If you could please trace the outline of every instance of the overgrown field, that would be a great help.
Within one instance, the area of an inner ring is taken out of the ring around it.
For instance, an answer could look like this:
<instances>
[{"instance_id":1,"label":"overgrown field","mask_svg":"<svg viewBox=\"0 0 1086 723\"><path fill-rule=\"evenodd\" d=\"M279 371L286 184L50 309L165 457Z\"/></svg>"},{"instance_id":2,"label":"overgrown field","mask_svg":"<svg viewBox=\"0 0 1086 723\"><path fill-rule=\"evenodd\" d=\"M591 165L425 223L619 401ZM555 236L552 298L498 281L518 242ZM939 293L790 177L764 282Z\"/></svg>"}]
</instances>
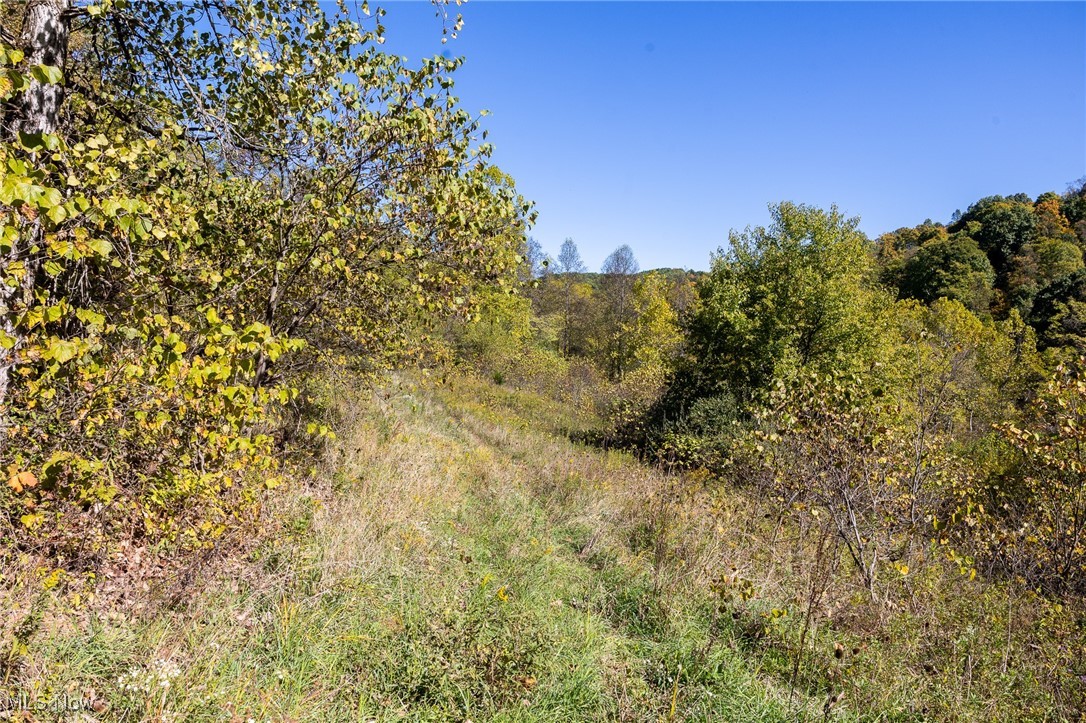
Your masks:
<instances>
[{"instance_id":1,"label":"overgrown field","mask_svg":"<svg viewBox=\"0 0 1086 723\"><path fill-rule=\"evenodd\" d=\"M668 476L620 454L574 445L564 435L594 423L568 406L470 378L453 378L442 385L396 380L374 395L342 399L343 430L305 495L283 494L279 532L253 543L245 560L210 565L171 607L151 591L141 612L117 613L92 603L74 611L40 599L38 618L25 620L27 649L5 672L4 686L49 721L57 704L76 701L84 720L847 720L1060 719L1077 710L1064 669L1074 657L1073 616L1028 595L962 577L955 568L933 563L918 579L903 574L904 604L875 604L811 557L818 545L783 521L767 518L758 501L698 478ZM829 586L817 610L809 610L810 585Z\"/></svg>"}]
</instances>

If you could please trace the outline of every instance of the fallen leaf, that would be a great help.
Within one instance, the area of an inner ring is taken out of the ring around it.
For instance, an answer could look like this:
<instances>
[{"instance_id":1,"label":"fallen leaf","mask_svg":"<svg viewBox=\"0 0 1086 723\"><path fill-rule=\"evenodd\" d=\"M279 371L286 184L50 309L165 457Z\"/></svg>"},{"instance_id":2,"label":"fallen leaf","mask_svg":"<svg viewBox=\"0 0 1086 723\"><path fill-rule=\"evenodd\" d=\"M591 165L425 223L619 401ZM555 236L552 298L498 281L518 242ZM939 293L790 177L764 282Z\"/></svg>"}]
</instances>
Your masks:
<instances>
[{"instance_id":1,"label":"fallen leaf","mask_svg":"<svg viewBox=\"0 0 1086 723\"><path fill-rule=\"evenodd\" d=\"M21 493L26 489L34 488L38 483L36 476L32 473L27 471L23 471L12 475L7 481L7 485L16 493Z\"/></svg>"}]
</instances>

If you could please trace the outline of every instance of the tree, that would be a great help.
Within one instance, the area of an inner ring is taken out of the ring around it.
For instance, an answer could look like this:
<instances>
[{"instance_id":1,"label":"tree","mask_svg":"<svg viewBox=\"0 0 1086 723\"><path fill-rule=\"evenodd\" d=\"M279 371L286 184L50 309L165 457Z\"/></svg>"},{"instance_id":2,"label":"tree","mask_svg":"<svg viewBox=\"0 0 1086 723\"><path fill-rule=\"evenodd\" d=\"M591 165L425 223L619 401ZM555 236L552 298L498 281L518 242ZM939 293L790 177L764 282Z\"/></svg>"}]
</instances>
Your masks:
<instances>
[{"instance_id":1,"label":"tree","mask_svg":"<svg viewBox=\"0 0 1086 723\"><path fill-rule=\"evenodd\" d=\"M1069 185L1067 192L1059 199L1061 213L1077 236L1079 243L1086 244L1086 177L1083 177Z\"/></svg>"},{"instance_id":2,"label":"tree","mask_svg":"<svg viewBox=\"0 0 1086 723\"><path fill-rule=\"evenodd\" d=\"M890 297L873 282L873 260L869 240L857 229L858 219L846 219L835 207L827 211L787 202L771 207L773 225L730 233L730 250L720 251L700 286L701 304L690 325L690 342L703 397L730 391L742 396L768 387L773 380L794 374L801 369L824 372L840 371L874 362Z\"/></svg>"},{"instance_id":3,"label":"tree","mask_svg":"<svg viewBox=\"0 0 1086 723\"><path fill-rule=\"evenodd\" d=\"M996 273L1003 279L1010 270L1012 260L1025 245L1032 242L1036 235L1037 218L1034 213L1032 200L1023 193L1011 197L991 196L980 200L970 206L959 222L950 227L951 232L964 231L976 241L980 248L986 252Z\"/></svg>"},{"instance_id":4,"label":"tree","mask_svg":"<svg viewBox=\"0 0 1086 723\"><path fill-rule=\"evenodd\" d=\"M1021 465L1016 485L1007 485L998 500L1000 511L994 514L998 534L992 536L990 553L1012 571L1052 592L1082 591L1086 584L1086 487L1083 483L1086 472L1086 381L1082 370L1086 359L1078 358L1073 364L1061 365L1043 390L1029 406L1023 429L1010 422L999 425L1003 436L1019 455Z\"/></svg>"},{"instance_id":5,"label":"tree","mask_svg":"<svg viewBox=\"0 0 1086 723\"><path fill-rule=\"evenodd\" d=\"M541 244L532 237L528 236L524 240L522 252L523 262L521 267L522 283L530 282L541 278L549 273L553 261L543 250Z\"/></svg>"},{"instance_id":6,"label":"tree","mask_svg":"<svg viewBox=\"0 0 1086 723\"><path fill-rule=\"evenodd\" d=\"M892 355L886 360L887 371L881 375L883 394L896 397L902 415L913 429L917 440L929 440L940 434L950 435L959 441L988 435L992 424L1006 419L1041 381L1035 336L1015 310L1001 322L983 321L959 301L941 298L926 306L913 300L898 302L894 313L896 337Z\"/></svg>"},{"instance_id":7,"label":"tree","mask_svg":"<svg viewBox=\"0 0 1086 723\"><path fill-rule=\"evenodd\" d=\"M465 326L459 342L463 353L479 364L501 369L513 364L517 355L530 340L532 336L530 302L524 296L496 289L483 291L480 295L479 311L476 318Z\"/></svg>"},{"instance_id":8,"label":"tree","mask_svg":"<svg viewBox=\"0 0 1086 723\"><path fill-rule=\"evenodd\" d=\"M576 245L572 238L567 237L563 242L557 261L555 272L560 275L564 294L562 330L559 341L559 352L567 356L571 353L573 336L574 316L577 297L575 293L576 275L584 273L585 268Z\"/></svg>"},{"instance_id":9,"label":"tree","mask_svg":"<svg viewBox=\"0 0 1086 723\"><path fill-rule=\"evenodd\" d=\"M885 285L900 289L903 282L902 278L906 262L924 245L935 240L946 239L948 235L944 226L927 220L922 224L912 228L904 227L880 236L875 243L876 260L880 268L880 278Z\"/></svg>"},{"instance_id":10,"label":"tree","mask_svg":"<svg viewBox=\"0 0 1086 723\"><path fill-rule=\"evenodd\" d=\"M55 132L65 87L59 81L67 65L70 1L66 0L34 0L26 5L17 48L2 48L5 63L22 64L28 72L24 75L8 69L3 75L15 93L6 100L4 141L14 141L37 134L51 134ZM36 217L20 221L21 238L12 241L3 256L5 271L19 263L21 276L13 277L5 272L0 279L0 332L12 343L0 345L0 453L4 446L4 405L7 400L11 371L26 340L15 323L18 309L31 303L36 266L35 259L27 258L28 250L41 242L41 224Z\"/></svg>"},{"instance_id":11,"label":"tree","mask_svg":"<svg viewBox=\"0 0 1086 723\"><path fill-rule=\"evenodd\" d=\"M664 377L676 362L683 340L678 313L669 300L670 284L661 273L649 272L638 277L634 284L632 298L633 320L628 329L630 366L641 371L656 382L662 382Z\"/></svg>"},{"instance_id":12,"label":"tree","mask_svg":"<svg viewBox=\"0 0 1086 723\"><path fill-rule=\"evenodd\" d=\"M203 232L223 243L212 261L227 270L212 288L191 282L195 268L178 268L176 257L159 271L170 279L172 305L198 306L210 298L230 298L246 309L261 309L258 319L274 333L305 338L313 349L335 347L352 354L387 348L401 336L399 320L423 312L458 311L469 298L474 275L487 283L505 277L515 265L526 212L508 177L487 166L488 146L473 147L478 124L456 104L448 88L459 60L428 60L413 71L400 58L375 51L384 29L366 30L345 11L334 18L309 0L270 4L260 0L236 4L149 3L132 0L87 13L79 30L104 61L72 68L71 98L77 113L92 104L102 105L130 134L160 136L170 123L188 125L175 152L201 154L208 163L170 171L204 193ZM57 5L43 0L27 9L28 24L39 8ZM267 377L269 358L259 360L258 382ZM404 287L391 295L379 289L389 284ZM231 245L231 240L248 238L255 243Z\"/></svg>"},{"instance_id":13,"label":"tree","mask_svg":"<svg viewBox=\"0 0 1086 723\"><path fill-rule=\"evenodd\" d=\"M639 272L639 265L629 245L622 245L606 258L601 268L601 272L606 276L613 277L617 280L627 281Z\"/></svg>"},{"instance_id":14,"label":"tree","mask_svg":"<svg viewBox=\"0 0 1086 723\"><path fill-rule=\"evenodd\" d=\"M995 274L987 257L972 238L959 235L932 241L920 247L904 265L901 283L901 291L905 296L927 302L931 302L943 297L959 300L976 313L987 313Z\"/></svg>"},{"instance_id":15,"label":"tree","mask_svg":"<svg viewBox=\"0 0 1086 723\"><path fill-rule=\"evenodd\" d=\"M31 0L26 6L18 45L25 58L26 67L31 70L27 83L11 104L7 120L12 135L20 133L30 134L55 132L64 95L64 87L54 73L63 74L67 65L71 0Z\"/></svg>"},{"instance_id":16,"label":"tree","mask_svg":"<svg viewBox=\"0 0 1086 723\"><path fill-rule=\"evenodd\" d=\"M880 262L885 263L890 260L904 259L929 242L946 238L948 234L944 225L935 223L929 219L915 227L904 227L880 236L875 245L875 252Z\"/></svg>"},{"instance_id":17,"label":"tree","mask_svg":"<svg viewBox=\"0 0 1086 723\"><path fill-rule=\"evenodd\" d=\"M607 306L604 321L604 337L603 348L606 367L612 379L621 380L630 365L630 354L631 346L627 331L634 317L632 298L635 277L639 270L639 266L633 253L628 245L622 245L606 258L601 269L603 276L603 292Z\"/></svg>"},{"instance_id":18,"label":"tree","mask_svg":"<svg viewBox=\"0 0 1086 723\"><path fill-rule=\"evenodd\" d=\"M558 274L575 274L584 273L586 269L582 261L577 247L573 239L567 237L563 242L557 261L555 272Z\"/></svg>"},{"instance_id":19,"label":"tree","mask_svg":"<svg viewBox=\"0 0 1086 723\"><path fill-rule=\"evenodd\" d=\"M1030 323L1037 331L1040 344L1043 348L1064 347L1072 349L1079 354L1086 352L1086 270L1080 270L1070 275L1054 280L1039 291L1034 302L1028 318Z\"/></svg>"},{"instance_id":20,"label":"tree","mask_svg":"<svg viewBox=\"0 0 1086 723\"><path fill-rule=\"evenodd\" d=\"M1057 239L1072 242L1076 242L1076 236L1067 217L1065 217L1063 208L1061 208L1060 197L1052 191L1039 196L1034 207L1034 212L1037 219L1036 233L1038 237L1043 238Z\"/></svg>"},{"instance_id":21,"label":"tree","mask_svg":"<svg viewBox=\"0 0 1086 723\"><path fill-rule=\"evenodd\" d=\"M1046 283L1074 273L1084 267L1082 248L1075 243L1061 238L1047 237L1039 240L1032 248L1038 259L1038 265L1039 277L1042 282Z\"/></svg>"},{"instance_id":22,"label":"tree","mask_svg":"<svg viewBox=\"0 0 1086 723\"><path fill-rule=\"evenodd\" d=\"M23 27L42 27L50 43L71 44L52 53L66 68L30 65L34 49L0 46L0 94L14 141L0 145L0 248L4 289L0 369L13 371L0 411L10 424L1 437L4 464L57 484L3 504L3 520L25 535L49 524L42 536L60 549L112 529L205 545L270 480L281 462L276 448L294 434L284 423L308 374L322 364L379 370L417 351L438 318L472 315L480 289L513 287L531 211L506 175L492 165L476 119L460 107L451 89L460 60L433 57L411 68L403 58L379 52L384 30L379 16L359 22L352 7L326 11L314 0L244 0L232 3L128 0L97 4L36 0L27 5ZM27 123L56 119L56 133L26 133ZM125 505L106 504L122 494Z\"/></svg>"}]
</instances>

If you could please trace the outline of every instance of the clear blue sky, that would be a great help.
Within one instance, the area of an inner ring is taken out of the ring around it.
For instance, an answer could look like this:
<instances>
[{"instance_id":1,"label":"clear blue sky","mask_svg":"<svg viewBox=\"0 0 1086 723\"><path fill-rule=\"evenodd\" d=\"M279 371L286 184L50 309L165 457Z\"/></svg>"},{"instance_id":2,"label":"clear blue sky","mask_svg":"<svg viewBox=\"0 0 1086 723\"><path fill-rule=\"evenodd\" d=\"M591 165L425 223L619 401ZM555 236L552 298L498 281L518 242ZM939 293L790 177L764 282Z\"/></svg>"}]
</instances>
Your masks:
<instances>
[{"instance_id":1,"label":"clear blue sky","mask_svg":"<svg viewBox=\"0 0 1086 723\"><path fill-rule=\"evenodd\" d=\"M617 245L630 244L643 268L674 266L704 269L731 229L768 222L767 203L788 200L839 208L862 219L861 228L871 236L929 218L944 221L984 195L1060 191L1086 173L1086 3L934 3L528 2L473 0L460 9L466 21L459 38L442 47L432 5L419 1L386 2L387 49L415 60L447 51L467 58L455 84L465 109L493 111L484 122L496 147L494 161L515 178L522 193L537 203L540 219L531 233L554 255L565 237L574 237L589 268L596 268Z\"/></svg>"}]
</instances>

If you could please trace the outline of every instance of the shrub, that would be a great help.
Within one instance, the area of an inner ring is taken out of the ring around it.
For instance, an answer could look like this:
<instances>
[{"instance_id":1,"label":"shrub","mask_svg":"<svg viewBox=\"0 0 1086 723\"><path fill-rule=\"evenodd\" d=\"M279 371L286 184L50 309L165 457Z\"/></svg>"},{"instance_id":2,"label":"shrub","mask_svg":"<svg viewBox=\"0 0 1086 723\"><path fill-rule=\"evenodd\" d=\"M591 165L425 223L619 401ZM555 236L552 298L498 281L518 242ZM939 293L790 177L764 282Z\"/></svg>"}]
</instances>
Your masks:
<instances>
[{"instance_id":1,"label":"shrub","mask_svg":"<svg viewBox=\"0 0 1086 723\"><path fill-rule=\"evenodd\" d=\"M1018 454L1018 464L1012 475L994 494L994 504L988 512L995 529L983 538L987 544L987 551L1009 570L1054 593L1086 593L1086 371L1086 359L1079 358L1078 364L1061 366L1042 392L1031 404L1023 428L1007 422L998 426L1004 438Z\"/></svg>"}]
</instances>

